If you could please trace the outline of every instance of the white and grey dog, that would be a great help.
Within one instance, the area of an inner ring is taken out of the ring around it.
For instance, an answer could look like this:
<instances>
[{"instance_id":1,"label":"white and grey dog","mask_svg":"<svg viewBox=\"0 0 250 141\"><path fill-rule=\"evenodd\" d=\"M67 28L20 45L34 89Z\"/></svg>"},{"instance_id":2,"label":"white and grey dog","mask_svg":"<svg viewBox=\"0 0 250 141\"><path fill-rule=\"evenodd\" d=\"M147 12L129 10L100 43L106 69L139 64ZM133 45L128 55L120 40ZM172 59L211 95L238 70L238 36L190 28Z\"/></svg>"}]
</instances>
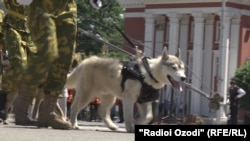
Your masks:
<instances>
[{"instance_id":1,"label":"white and grey dog","mask_svg":"<svg viewBox=\"0 0 250 141\"><path fill-rule=\"evenodd\" d=\"M127 132L134 132L134 124L148 124L153 118L151 102L158 97L158 90L162 88L166 85L171 85L176 89L181 90L180 82L184 81L186 79L184 63L180 58L179 53L172 55L168 54L166 49L164 47L162 55L156 58L144 58L133 61L123 61L113 58L101 57L93 56L83 60L68 76L65 87L70 88L76 88L76 94L71 107L70 118L74 129L78 129L77 118L78 113L92 101L96 96L100 97L101 103L101 118L110 130L117 130L118 126L111 120L110 113L112 107L117 97L123 101L123 106L125 126ZM135 103L140 103L138 106L139 118L134 120L134 107Z\"/></svg>"}]
</instances>

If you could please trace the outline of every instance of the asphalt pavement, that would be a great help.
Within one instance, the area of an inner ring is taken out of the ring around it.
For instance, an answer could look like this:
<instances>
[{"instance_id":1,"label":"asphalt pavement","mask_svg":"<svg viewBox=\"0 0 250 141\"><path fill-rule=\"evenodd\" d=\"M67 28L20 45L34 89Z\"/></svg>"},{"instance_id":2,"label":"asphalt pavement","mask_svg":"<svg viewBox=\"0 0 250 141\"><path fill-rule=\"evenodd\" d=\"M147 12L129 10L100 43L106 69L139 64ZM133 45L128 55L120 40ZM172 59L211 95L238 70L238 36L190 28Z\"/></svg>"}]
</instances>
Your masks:
<instances>
[{"instance_id":1,"label":"asphalt pavement","mask_svg":"<svg viewBox=\"0 0 250 141\"><path fill-rule=\"evenodd\" d=\"M35 126L19 126L14 124L14 122L11 122L7 125L0 124L0 141L134 141L134 133L127 133L125 129L125 127L123 123L118 123L116 124L120 127L117 131L113 131L107 128L105 124L102 122L96 122L78 121L78 125L82 128L78 130L61 130L49 128L39 128Z\"/></svg>"}]
</instances>

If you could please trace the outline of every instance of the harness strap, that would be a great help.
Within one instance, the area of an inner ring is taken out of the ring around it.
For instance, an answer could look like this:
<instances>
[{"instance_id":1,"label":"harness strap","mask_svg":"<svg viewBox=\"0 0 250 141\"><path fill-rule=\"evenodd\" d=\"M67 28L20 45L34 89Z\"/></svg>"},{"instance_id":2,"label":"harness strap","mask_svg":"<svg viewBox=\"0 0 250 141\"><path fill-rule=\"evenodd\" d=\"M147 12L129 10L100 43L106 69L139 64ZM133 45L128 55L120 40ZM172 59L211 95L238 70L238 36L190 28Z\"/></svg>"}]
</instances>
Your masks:
<instances>
[{"instance_id":1,"label":"harness strap","mask_svg":"<svg viewBox=\"0 0 250 141\"><path fill-rule=\"evenodd\" d=\"M152 72L150 68L147 60L149 57L144 57L142 60L143 63L146 70L151 78L152 79L157 83L158 83L158 81L152 74Z\"/></svg>"},{"instance_id":2,"label":"harness strap","mask_svg":"<svg viewBox=\"0 0 250 141\"><path fill-rule=\"evenodd\" d=\"M12 15L16 17L25 21L27 20L27 16L24 15L10 9L8 9L8 14Z\"/></svg>"},{"instance_id":3,"label":"harness strap","mask_svg":"<svg viewBox=\"0 0 250 141\"><path fill-rule=\"evenodd\" d=\"M139 80L143 85L144 81L144 74L143 76L140 70L138 62L134 61L125 61L124 63L123 61L123 66L121 74L122 74L122 79L121 83L122 91L124 90L124 84L127 79L130 79Z\"/></svg>"},{"instance_id":4,"label":"harness strap","mask_svg":"<svg viewBox=\"0 0 250 141\"><path fill-rule=\"evenodd\" d=\"M158 99L159 99L160 95L159 89L156 89L146 83L145 82L142 86L140 94L137 100L137 103L141 104L141 103L154 101Z\"/></svg>"},{"instance_id":5,"label":"harness strap","mask_svg":"<svg viewBox=\"0 0 250 141\"><path fill-rule=\"evenodd\" d=\"M144 79L144 75L142 75L139 65L140 64L136 61L125 61L127 62L123 62L123 66L121 74L122 74L122 79L121 83L122 91L124 91L124 84L127 79L131 79L138 80L141 82L142 86L139 97L138 96L137 103L141 103L139 104L146 102L153 101L159 98L160 92L159 94L159 89L156 89L146 83L145 83ZM150 77L153 78L155 77ZM155 80L158 82L156 79ZM148 66L149 68L149 65ZM152 76L152 73L151 74Z\"/></svg>"}]
</instances>

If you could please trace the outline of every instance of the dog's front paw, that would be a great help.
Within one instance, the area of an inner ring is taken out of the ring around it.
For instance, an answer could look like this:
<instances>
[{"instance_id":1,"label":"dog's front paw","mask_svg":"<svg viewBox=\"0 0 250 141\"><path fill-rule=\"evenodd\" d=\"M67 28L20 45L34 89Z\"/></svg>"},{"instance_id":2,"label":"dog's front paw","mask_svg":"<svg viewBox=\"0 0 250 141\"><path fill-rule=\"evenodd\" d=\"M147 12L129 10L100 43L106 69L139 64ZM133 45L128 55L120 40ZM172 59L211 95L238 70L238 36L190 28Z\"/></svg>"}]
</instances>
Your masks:
<instances>
[{"instance_id":1,"label":"dog's front paw","mask_svg":"<svg viewBox=\"0 0 250 141\"><path fill-rule=\"evenodd\" d=\"M114 131L119 129L119 127L115 125L116 126L109 126L108 128Z\"/></svg>"},{"instance_id":2,"label":"dog's front paw","mask_svg":"<svg viewBox=\"0 0 250 141\"><path fill-rule=\"evenodd\" d=\"M73 129L78 130L82 129L81 128L80 126L76 125L75 126L74 124Z\"/></svg>"},{"instance_id":3,"label":"dog's front paw","mask_svg":"<svg viewBox=\"0 0 250 141\"><path fill-rule=\"evenodd\" d=\"M106 119L103 120L105 124L106 124L109 129L114 130L118 130L119 127L110 120Z\"/></svg>"},{"instance_id":4,"label":"dog's front paw","mask_svg":"<svg viewBox=\"0 0 250 141\"><path fill-rule=\"evenodd\" d=\"M4 120L3 123L4 125L8 125L9 124L8 121Z\"/></svg>"}]
</instances>

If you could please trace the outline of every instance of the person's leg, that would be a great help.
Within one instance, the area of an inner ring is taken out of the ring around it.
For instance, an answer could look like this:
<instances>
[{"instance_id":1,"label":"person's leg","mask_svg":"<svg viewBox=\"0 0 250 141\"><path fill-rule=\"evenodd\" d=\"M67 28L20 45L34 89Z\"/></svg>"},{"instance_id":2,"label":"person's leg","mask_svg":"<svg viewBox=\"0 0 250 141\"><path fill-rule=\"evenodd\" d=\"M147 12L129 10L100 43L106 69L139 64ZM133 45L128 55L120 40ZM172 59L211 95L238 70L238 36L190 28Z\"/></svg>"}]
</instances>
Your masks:
<instances>
[{"instance_id":1,"label":"person's leg","mask_svg":"<svg viewBox=\"0 0 250 141\"><path fill-rule=\"evenodd\" d=\"M94 120L94 104L92 103L90 103L90 121Z\"/></svg>"},{"instance_id":2,"label":"person's leg","mask_svg":"<svg viewBox=\"0 0 250 141\"><path fill-rule=\"evenodd\" d=\"M181 109L180 112L180 116L182 119L183 115L183 109Z\"/></svg>"},{"instance_id":3,"label":"person's leg","mask_svg":"<svg viewBox=\"0 0 250 141\"><path fill-rule=\"evenodd\" d=\"M233 105L230 107L230 124L234 124L233 125L237 124L237 106Z\"/></svg>"},{"instance_id":4,"label":"person's leg","mask_svg":"<svg viewBox=\"0 0 250 141\"><path fill-rule=\"evenodd\" d=\"M7 118L7 114L5 112L5 107L7 99L7 95L4 91L0 90L0 123L4 122L4 120L5 122Z\"/></svg>"},{"instance_id":5,"label":"person's leg","mask_svg":"<svg viewBox=\"0 0 250 141\"><path fill-rule=\"evenodd\" d=\"M119 105L119 115L120 119L119 123L123 123L124 121L123 108L122 100Z\"/></svg>"},{"instance_id":6,"label":"person's leg","mask_svg":"<svg viewBox=\"0 0 250 141\"><path fill-rule=\"evenodd\" d=\"M7 30L6 39L6 44L9 46L5 48L8 50L8 59L10 62L10 68L6 70L3 76L3 84L2 86L4 91L8 94L7 97L7 102L5 108L5 114L9 113L12 108L13 104L14 106L14 111L16 123L18 125L33 125L36 123L34 122L28 118L29 114L29 107L33 100L35 93L32 89L30 89L23 85L19 85L19 84L23 84L23 81L22 81L24 73L27 67L27 45L22 43L27 41L28 34L26 33L20 32L14 29L9 27Z\"/></svg>"},{"instance_id":7,"label":"person's leg","mask_svg":"<svg viewBox=\"0 0 250 141\"><path fill-rule=\"evenodd\" d=\"M29 117L30 113L29 109L30 105L33 105L33 101L36 93L35 94L36 90L37 89L33 89L27 86L24 82L20 82L20 85L18 87L18 91L19 93L15 101L14 108L15 120L15 124L18 125L36 125L36 121L31 120Z\"/></svg>"},{"instance_id":8,"label":"person's leg","mask_svg":"<svg viewBox=\"0 0 250 141\"><path fill-rule=\"evenodd\" d=\"M33 76L36 76L41 79L34 80L36 84L44 84L43 86L45 95L44 102L40 110L38 120L38 127L46 127L50 126L57 129L68 129L72 127L71 123L64 120L63 118L56 114L55 109L57 104L57 100L64 86L71 62L73 52L75 44L76 34L76 4L71 0L69 5L65 5L67 9L60 9L64 10L64 14L59 15L58 14L56 18L51 16L51 13L47 13L44 1L41 2L37 0L34 0L30 6L29 23L33 39L36 44L38 49L36 54L33 54L30 58L31 65L29 64L30 69L35 69ZM69 2L68 0L62 1L53 1L52 5L56 6L55 3L65 3ZM44 74L48 74L45 79L41 78ZM38 37L46 37L44 38L36 38ZM41 33L40 31L47 31ZM41 35L42 33L47 35Z\"/></svg>"},{"instance_id":9,"label":"person's leg","mask_svg":"<svg viewBox=\"0 0 250 141\"><path fill-rule=\"evenodd\" d=\"M70 115L70 111L71 103L67 102L67 119L69 119Z\"/></svg>"},{"instance_id":10,"label":"person's leg","mask_svg":"<svg viewBox=\"0 0 250 141\"><path fill-rule=\"evenodd\" d=\"M234 122L236 126L238 123L238 106L239 105L235 106L235 117Z\"/></svg>"}]
</instances>

